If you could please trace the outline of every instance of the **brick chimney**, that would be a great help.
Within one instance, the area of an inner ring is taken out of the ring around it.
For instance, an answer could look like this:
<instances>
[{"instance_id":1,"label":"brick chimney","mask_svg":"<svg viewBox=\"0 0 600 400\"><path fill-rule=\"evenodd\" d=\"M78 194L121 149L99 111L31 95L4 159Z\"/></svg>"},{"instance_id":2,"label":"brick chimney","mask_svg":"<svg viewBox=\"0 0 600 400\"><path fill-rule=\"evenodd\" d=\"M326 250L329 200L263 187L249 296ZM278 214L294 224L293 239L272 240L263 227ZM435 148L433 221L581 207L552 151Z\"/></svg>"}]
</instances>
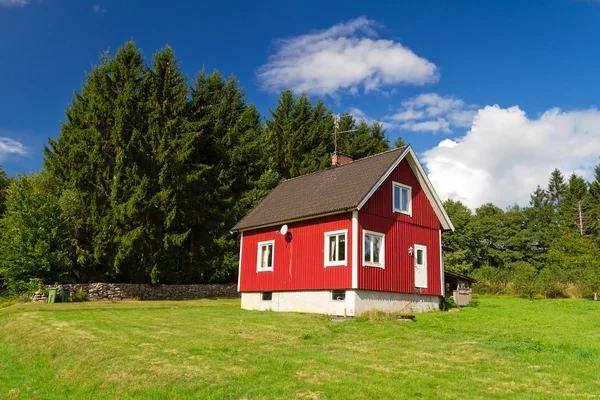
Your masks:
<instances>
[{"instance_id":1,"label":"brick chimney","mask_svg":"<svg viewBox=\"0 0 600 400\"><path fill-rule=\"evenodd\" d=\"M332 166L338 166L347 164L352 162L353 161L352 157L350 157L341 153L337 152L333 152L331 155L332 159Z\"/></svg>"}]
</instances>

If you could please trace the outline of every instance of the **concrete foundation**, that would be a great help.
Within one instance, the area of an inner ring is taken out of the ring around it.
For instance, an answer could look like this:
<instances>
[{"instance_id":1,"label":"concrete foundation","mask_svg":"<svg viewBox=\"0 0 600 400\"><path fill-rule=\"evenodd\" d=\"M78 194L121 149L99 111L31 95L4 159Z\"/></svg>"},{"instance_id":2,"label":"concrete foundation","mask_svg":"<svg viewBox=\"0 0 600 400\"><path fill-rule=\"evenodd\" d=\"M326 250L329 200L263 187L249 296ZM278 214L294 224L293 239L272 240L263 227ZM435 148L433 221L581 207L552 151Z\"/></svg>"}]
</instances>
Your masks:
<instances>
[{"instance_id":1,"label":"concrete foundation","mask_svg":"<svg viewBox=\"0 0 600 400\"><path fill-rule=\"evenodd\" d=\"M345 290L345 300L333 300L332 291L306 291L272 292L271 300L263 300L263 293L241 293L241 308L249 310L268 310L286 312L303 312L324 314L340 316L355 316L370 310L378 310L386 312L409 313L439 310L441 297L436 296L405 293L384 292L361 290Z\"/></svg>"}]
</instances>

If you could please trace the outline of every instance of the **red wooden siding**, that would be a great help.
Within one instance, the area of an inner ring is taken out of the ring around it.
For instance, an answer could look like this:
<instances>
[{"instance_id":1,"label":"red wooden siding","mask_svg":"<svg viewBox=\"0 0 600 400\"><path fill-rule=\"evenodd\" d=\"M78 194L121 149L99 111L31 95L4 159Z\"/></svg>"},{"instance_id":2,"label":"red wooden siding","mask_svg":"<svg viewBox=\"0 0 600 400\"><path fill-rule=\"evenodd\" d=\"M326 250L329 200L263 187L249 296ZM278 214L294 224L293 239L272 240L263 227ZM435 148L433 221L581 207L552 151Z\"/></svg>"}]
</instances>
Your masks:
<instances>
[{"instance_id":1,"label":"red wooden siding","mask_svg":"<svg viewBox=\"0 0 600 400\"><path fill-rule=\"evenodd\" d=\"M362 230L364 229L385 234L385 269L363 265L363 248L359 246L359 289L371 290L416 293L414 285L414 259L409 253L409 248L417 244L427 245L427 265L428 285L427 289L421 289L421 294L441 295L440 253L439 230L410 224L379 216L359 212L359 240L362 244Z\"/></svg>"},{"instance_id":2,"label":"red wooden siding","mask_svg":"<svg viewBox=\"0 0 600 400\"><path fill-rule=\"evenodd\" d=\"M338 289L351 288L352 278L351 256L352 252L352 216L350 212L341 214L288 224L289 230L292 234L292 240L288 243L285 238L277 232L280 226L259 229L244 232L241 256L240 292L265 291L301 290ZM348 229L347 239L347 266L324 267L324 232L340 230ZM257 272L258 243L275 239L273 272Z\"/></svg>"},{"instance_id":3,"label":"red wooden siding","mask_svg":"<svg viewBox=\"0 0 600 400\"><path fill-rule=\"evenodd\" d=\"M414 280L414 260L408 250L416 244L422 244L427 246L428 288L420 290L422 294L442 295L441 288L440 253L439 233L441 225L427 197L407 161L403 160L367 202L359 212L359 270L359 289L415 293ZM385 269L363 266L363 257L362 234L363 229L385 234ZM397 182L412 187L412 216L393 212L392 182Z\"/></svg>"},{"instance_id":4,"label":"red wooden siding","mask_svg":"<svg viewBox=\"0 0 600 400\"><path fill-rule=\"evenodd\" d=\"M403 160L361 209L359 214L372 214L408 223L437 229L441 229L441 225L438 218L425 193L422 189L417 179L407 161ZM392 182L397 182L412 187L412 216L393 212Z\"/></svg>"}]
</instances>

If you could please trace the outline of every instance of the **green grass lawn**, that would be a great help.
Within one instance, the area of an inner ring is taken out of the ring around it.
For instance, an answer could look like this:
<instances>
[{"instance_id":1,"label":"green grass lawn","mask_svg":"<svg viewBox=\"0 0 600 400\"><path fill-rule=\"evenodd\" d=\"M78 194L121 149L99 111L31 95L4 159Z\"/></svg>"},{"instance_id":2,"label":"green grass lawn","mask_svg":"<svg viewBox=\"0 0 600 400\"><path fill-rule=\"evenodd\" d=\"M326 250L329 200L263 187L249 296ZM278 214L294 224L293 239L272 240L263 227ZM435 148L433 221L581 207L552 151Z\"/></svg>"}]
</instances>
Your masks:
<instances>
[{"instance_id":1,"label":"green grass lawn","mask_svg":"<svg viewBox=\"0 0 600 400\"><path fill-rule=\"evenodd\" d=\"M506 297L480 297L478 306L464 308L457 312L437 312L418 315L415 322L349 320L336 323L318 315L246 311L239 309L239 300L223 300L58 304L22 304L0 310L0 398L35 399L127 399L132 398L155 399L398 399L407 398L450 399L503 399L600 398L600 303L580 299L532 301Z\"/></svg>"}]
</instances>

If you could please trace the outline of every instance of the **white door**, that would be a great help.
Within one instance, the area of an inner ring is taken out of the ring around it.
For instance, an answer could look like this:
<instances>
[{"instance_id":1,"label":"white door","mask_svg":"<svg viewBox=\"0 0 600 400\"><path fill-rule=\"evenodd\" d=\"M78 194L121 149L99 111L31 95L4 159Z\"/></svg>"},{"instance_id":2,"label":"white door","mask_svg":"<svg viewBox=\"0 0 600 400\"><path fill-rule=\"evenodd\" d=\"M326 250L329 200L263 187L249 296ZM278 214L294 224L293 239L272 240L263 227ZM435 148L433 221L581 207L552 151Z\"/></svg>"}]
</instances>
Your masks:
<instances>
[{"instance_id":1,"label":"white door","mask_svg":"<svg viewBox=\"0 0 600 400\"><path fill-rule=\"evenodd\" d=\"M423 245L415 244L414 248L415 276L415 287L420 288L427 288L427 247Z\"/></svg>"}]
</instances>

